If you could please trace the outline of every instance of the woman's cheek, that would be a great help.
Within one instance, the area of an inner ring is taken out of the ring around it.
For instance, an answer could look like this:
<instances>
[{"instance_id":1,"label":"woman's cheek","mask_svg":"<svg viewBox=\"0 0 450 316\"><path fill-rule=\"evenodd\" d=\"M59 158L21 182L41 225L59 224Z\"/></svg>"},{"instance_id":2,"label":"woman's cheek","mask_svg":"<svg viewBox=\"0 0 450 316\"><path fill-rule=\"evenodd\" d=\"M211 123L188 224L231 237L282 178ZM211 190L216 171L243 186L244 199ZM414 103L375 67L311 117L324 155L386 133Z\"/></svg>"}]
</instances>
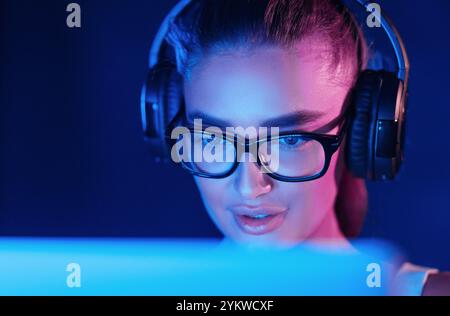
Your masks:
<instances>
[{"instance_id":1,"label":"woman's cheek","mask_svg":"<svg viewBox=\"0 0 450 316\"><path fill-rule=\"evenodd\" d=\"M283 193L283 198L288 202L289 212L285 224L281 233L283 239L300 240L307 238L321 221L319 220L323 217L322 212L320 199L322 198L319 193L318 183L308 182L302 183L288 183L280 188Z\"/></svg>"},{"instance_id":2,"label":"woman's cheek","mask_svg":"<svg viewBox=\"0 0 450 316\"><path fill-rule=\"evenodd\" d=\"M313 190L311 190L311 196L313 196L315 202L322 212L327 212L334 207L335 199L337 195L338 187L337 183L336 166L336 159L339 155L335 155L331 161L330 166L327 173L321 178L315 181Z\"/></svg>"},{"instance_id":3,"label":"woman's cheek","mask_svg":"<svg viewBox=\"0 0 450 316\"><path fill-rule=\"evenodd\" d=\"M290 213L287 220L284 234L289 236L289 239L296 239L301 240L307 238L320 226L327 216L334 216L334 205L337 193L337 187L335 173L335 161L332 161L329 169L325 176L316 180L302 183L285 183L280 186L280 191L284 200L288 201L289 205Z\"/></svg>"},{"instance_id":4,"label":"woman's cheek","mask_svg":"<svg viewBox=\"0 0 450 316\"><path fill-rule=\"evenodd\" d=\"M218 227L222 226L227 217L227 213L225 210L226 200L226 191L229 188L223 179L210 179L198 177L194 177L197 186L199 191L204 205L209 215L213 221Z\"/></svg>"}]
</instances>

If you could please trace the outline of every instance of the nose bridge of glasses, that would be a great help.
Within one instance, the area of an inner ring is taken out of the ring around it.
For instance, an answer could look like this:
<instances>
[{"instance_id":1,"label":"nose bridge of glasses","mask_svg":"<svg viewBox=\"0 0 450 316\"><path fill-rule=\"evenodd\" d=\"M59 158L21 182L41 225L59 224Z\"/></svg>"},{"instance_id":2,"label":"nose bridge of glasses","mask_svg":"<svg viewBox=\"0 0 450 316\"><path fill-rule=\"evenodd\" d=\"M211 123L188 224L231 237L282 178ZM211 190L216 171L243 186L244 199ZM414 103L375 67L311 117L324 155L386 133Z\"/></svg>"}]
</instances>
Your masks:
<instances>
[{"instance_id":1,"label":"nose bridge of glasses","mask_svg":"<svg viewBox=\"0 0 450 316\"><path fill-rule=\"evenodd\" d=\"M244 162L248 161L253 163L257 161L258 157L259 143L257 140L252 140L247 137L244 137L236 136L234 140L234 144L236 149L236 160L239 162ZM248 157L248 160L245 159L245 157Z\"/></svg>"},{"instance_id":2,"label":"nose bridge of glasses","mask_svg":"<svg viewBox=\"0 0 450 316\"><path fill-rule=\"evenodd\" d=\"M232 137L228 138L228 141L232 141L235 149L235 158L237 162L244 162L248 161L252 163L265 164L269 161L273 160L274 156L276 156L278 152L278 147L279 143L278 134L274 136L270 134L263 133L252 137L248 137L248 135L241 135L237 134ZM248 157L247 161L245 157Z\"/></svg>"}]
</instances>

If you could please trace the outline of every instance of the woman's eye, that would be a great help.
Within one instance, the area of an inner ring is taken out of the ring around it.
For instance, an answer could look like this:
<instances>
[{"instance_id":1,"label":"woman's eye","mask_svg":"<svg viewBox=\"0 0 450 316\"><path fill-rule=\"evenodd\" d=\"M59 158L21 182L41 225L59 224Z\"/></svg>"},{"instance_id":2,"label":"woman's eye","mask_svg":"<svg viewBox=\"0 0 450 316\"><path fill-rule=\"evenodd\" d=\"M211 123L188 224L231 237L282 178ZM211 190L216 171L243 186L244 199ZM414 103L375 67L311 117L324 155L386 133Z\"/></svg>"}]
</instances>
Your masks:
<instances>
[{"instance_id":1,"label":"woman's eye","mask_svg":"<svg viewBox=\"0 0 450 316\"><path fill-rule=\"evenodd\" d=\"M291 136L289 137L285 137L281 139L280 140L281 145L287 146L291 148L295 148L300 146L304 144L306 142L301 137L297 136Z\"/></svg>"}]
</instances>

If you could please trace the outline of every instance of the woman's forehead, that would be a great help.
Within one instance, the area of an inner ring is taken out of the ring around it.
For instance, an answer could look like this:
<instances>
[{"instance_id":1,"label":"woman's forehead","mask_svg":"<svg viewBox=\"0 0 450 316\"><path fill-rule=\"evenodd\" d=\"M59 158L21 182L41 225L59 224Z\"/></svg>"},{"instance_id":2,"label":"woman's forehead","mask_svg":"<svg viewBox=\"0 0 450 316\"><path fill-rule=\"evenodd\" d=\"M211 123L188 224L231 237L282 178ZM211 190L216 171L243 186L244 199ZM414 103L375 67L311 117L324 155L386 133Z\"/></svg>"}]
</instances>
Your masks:
<instances>
[{"instance_id":1,"label":"woman's forehead","mask_svg":"<svg viewBox=\"0 0 450 316\"><path fill-rule=\"evenodd\" d=\"M334 82L339 74L334 73L323 58L312 58L306 54L301 55L289 53L285 50L276 48L270 49L257 49L250 54L220 54L204 59L192 71L190 80L185 82L184 89L188 118L203 117L218 119L223 123L242 126L263 126L267 123L288 122L300 124L321 125L337 117L341 113L343 104L349 90L349 85L338 85ZM343 81L352 82L351 72L347 72L347 77L337 78Z\"/></svg>"}]
</instances>

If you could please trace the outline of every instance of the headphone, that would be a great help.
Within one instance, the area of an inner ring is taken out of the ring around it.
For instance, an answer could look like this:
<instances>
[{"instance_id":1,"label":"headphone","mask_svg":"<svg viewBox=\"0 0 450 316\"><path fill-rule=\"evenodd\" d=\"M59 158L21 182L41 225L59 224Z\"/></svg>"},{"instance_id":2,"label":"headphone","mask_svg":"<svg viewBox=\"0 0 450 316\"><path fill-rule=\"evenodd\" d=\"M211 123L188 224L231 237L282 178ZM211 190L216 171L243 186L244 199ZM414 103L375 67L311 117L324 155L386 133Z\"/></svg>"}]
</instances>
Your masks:
<instances>
[{"instance_id":1,"label":"headphone","mask_svg":"<svg viewBox=\"0 0 450 316\"><path fill-rule=\"evenodd\" d=\"M403 159L403 149L405 130L405 121L407 105L407 92L409 73L409 61L404 44L392 21L381 11L379 23L388 37L396 56L398 69L397 73L385 70L376 71L372 70L362 70L359 74L351 96L351 105L352 111L350 127L348 131L346 149L346 163L353 176L369 180L393 180L398 172ZM192 3L197 0L182 0L175 6L165 18L156 35L151 48L149 60L150 70L142 89L141 98L141 117L145 138L157 162L168 161L168 154L170 150L165 139L165 132L168 125L184 106L184 100L182 90L182 79L174 62L176 57L173 49L165 40L171 20L177 16ZM360 6L369 12L371 11L370 0L353 0Z\"/></svg>"}]
</instances>

